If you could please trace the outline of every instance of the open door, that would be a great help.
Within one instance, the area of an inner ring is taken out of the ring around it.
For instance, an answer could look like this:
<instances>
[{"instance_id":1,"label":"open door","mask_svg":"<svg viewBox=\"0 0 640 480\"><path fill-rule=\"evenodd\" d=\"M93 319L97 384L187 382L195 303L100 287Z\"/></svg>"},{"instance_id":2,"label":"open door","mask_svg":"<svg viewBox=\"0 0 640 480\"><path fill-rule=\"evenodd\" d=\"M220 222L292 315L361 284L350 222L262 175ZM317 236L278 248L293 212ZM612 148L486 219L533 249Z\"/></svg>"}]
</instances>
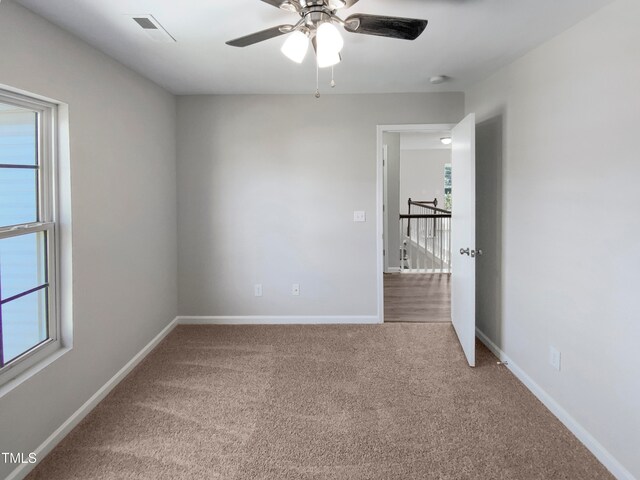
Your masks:
<instances>
[{"instance_id":1,"label":"open door","mask_svg":"<svg viewBox=\"0 0 640 480\"><path fill-rule=\"evenodd\" d=\"M476 233L475 216L475 114L470 114L452 130L452 182L453 192L451 238L451 261L452 267L451 286L451 306L452 322L469 365L475 367L475 332L476 326L475 303L475 259L481 252L476 251L475 240Z\"/></svg>"}]
</instances>

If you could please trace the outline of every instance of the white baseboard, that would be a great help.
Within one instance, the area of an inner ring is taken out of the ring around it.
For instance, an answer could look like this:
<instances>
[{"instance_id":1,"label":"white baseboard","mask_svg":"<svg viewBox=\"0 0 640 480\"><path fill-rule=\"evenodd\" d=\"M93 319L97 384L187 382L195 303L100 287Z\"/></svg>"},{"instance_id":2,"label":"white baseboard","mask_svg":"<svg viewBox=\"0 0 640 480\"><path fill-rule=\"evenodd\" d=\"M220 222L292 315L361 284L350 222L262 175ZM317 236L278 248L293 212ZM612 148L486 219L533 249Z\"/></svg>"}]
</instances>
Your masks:
<instances>
[{"instance_id":1,"label":"white baseboard","mask_svg":"<svg viewBox=\"0 0 640 480\"><path fill-rule=\"evenodd\" d=\"M576 420L563 408L541 387L523 370L516 364L494 343L480 330L476 328L476 334L479 340L502 362L506 363L507 368L554 414L601 463L619 480L636 480L634 476L601 444Z\"/></svg>"},{"instance_id":2,"label":"white baseboard","mask_svg":"<svg viewBox=\"0 0 640 480\"><path fill-rule=\"evenodd\" d=\"M77 410L37 448L35 451L38 462L34 464L25 463L20 465L8 475L5 480L21 480L26 477L47 454L51 452L56 445L75 427L79 424L81 420L97 406L99 402L107 396L115 386L123 380L178 324L178 318L176 317L123 367Z\"/></svg>"},{"instance_id":3,"label":"white baseboard","mask_svg":"<svg viewBox=\"0 0 640 480\"><path fill-rule=\"evenodd\" d=\"M178 316L178 323L182 325L293 325L347 324L377 324L382 323L381 319L377 316L266 316L258 315L256 316Z\"/></svg>"}]
</instances>

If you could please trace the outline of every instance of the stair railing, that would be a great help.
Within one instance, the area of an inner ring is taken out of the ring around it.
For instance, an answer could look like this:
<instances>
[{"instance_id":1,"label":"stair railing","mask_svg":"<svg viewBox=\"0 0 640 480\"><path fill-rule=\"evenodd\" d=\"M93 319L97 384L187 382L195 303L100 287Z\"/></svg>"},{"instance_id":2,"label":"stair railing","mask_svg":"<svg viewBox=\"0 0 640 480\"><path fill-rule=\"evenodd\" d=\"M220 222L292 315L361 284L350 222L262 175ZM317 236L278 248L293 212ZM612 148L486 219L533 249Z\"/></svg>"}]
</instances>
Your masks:
<instances>
[{"instance_id":1,"label":"stair railing","mask_svg":"<svg viewBox=\"0 0 640 480\"><path fill-rule=\"evenodd\" d=\"M437 207L438 203L436 198L432 201L415 201L410 198L408 202L408 214L400 214L400 235L401 239L400 256L401 271L411 273L451 273L450 262L451 239L450 235L451 223L451 212Z\"/></svg>"}]
</instances>

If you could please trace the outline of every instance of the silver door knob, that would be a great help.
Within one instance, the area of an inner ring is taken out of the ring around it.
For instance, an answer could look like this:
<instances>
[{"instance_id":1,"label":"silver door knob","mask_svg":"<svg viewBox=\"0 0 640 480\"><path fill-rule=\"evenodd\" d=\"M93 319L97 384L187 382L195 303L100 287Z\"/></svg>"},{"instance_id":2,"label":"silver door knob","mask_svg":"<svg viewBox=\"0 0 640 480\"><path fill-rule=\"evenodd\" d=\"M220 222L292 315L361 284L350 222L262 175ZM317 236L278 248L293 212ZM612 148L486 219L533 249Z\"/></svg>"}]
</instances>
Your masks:
<instances>
[{"instance_id":1,"label":"silver door knob","mask_svg":"<svg viewBox=\"0 0 640 480\"><path fill-rule=\"evenodd\" d=\"M477 256L479 256L483 255L483 251L480 249L476 250L471 250L470 255L473 258Z\"/></svg>"},{"instance_id":2,"label":"silver door knob","mask_svg":"<svg viewBox=\"0 0 640 480\"><path fill-rule=\"evenodd\" d=\"M466 248L466 249L461 248L460 250L460 254L463 255L470 255L470 248Z\"/></svg>"}]
</instances>

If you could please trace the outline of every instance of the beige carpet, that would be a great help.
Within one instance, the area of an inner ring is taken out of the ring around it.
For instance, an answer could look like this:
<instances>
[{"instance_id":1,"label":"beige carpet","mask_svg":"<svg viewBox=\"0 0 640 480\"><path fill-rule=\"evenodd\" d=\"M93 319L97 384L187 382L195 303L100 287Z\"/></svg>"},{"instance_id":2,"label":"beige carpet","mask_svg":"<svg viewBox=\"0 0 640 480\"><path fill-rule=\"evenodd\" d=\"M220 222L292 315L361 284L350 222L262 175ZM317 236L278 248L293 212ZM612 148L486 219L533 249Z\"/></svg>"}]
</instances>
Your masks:
<instances>
[{"instance_id":1,"label":"beige carpet","mask_svg":"<svg viewBox=\"0 0 640 480\"><path fill-rule=\"evenodd\" d=\"M71 433L34 471L29 479L347 479L562 479L579 480L612 478L595 459L485 348L479 348L478 368L467 368L450 324L393 324L380 326L258 326L212 327L180 326Z\"/></svg>"}]
</instances>

